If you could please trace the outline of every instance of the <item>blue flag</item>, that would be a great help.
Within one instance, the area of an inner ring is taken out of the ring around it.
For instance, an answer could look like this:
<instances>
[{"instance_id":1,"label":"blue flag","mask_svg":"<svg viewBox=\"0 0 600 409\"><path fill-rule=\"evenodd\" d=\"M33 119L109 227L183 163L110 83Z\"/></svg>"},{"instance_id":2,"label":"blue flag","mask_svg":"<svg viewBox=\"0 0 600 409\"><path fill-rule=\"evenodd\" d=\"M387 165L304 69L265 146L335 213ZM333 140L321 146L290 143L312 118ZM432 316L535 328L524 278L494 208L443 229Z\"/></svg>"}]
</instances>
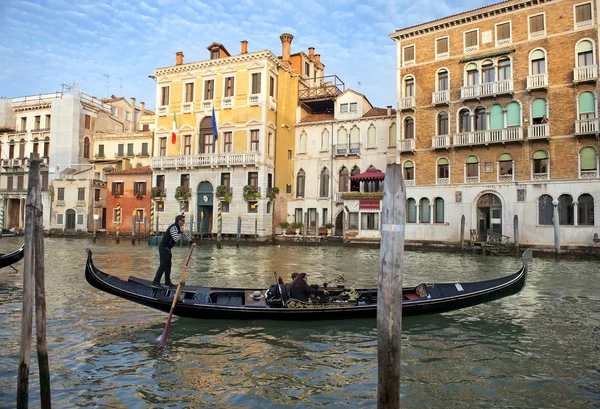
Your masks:
<instances>
[{"instance_id":1,"label":"blue flag","mask_svg":"<svg viewBox=\"0 0 600 409\"><path fill-rule=\"evenodd\" d=\"M218 132L217 128L215 112L213 106L212 111L212 118L211 123L213 130L214 141L216 142L218 138Z\"/></svg>"}]
</instances>

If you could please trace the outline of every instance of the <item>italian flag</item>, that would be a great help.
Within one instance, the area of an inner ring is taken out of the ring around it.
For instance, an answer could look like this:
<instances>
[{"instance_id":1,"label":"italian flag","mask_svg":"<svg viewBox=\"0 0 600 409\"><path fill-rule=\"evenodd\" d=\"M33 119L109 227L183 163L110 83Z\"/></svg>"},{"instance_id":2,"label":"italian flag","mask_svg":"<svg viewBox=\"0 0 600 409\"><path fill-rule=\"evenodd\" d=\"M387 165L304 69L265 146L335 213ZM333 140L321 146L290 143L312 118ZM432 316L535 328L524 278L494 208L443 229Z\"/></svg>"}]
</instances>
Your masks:
<instances>
[{"instance_id":1,"label":"italian flag","mask_svg":"<svg viewBox=\"0 0 600 409\"><path fill-rule=\"evenodd\" d=\"M176 115L174 112L173 116L172 133L172 144L175 144L176 142L176 134L177 126L176 119Z\"/></svg>"}]
</instances>

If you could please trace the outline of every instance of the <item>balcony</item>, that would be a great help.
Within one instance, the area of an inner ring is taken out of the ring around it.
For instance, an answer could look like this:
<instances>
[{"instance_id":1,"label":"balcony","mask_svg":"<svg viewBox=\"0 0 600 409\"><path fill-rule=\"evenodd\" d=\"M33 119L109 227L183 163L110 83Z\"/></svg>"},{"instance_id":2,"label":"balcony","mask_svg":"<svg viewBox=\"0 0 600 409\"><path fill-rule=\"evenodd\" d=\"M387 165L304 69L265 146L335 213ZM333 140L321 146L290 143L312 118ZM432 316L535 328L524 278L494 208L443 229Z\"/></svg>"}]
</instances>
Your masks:
<instances>
[{"instance_id":1,"label":"balcony","mask_svg":"<svg viewBox=\"0 0 600 409\"><path fill-rule=\"evenodd\" d=\"M599 119L595 118L591 118L589 119L575 120L575 135L597 135L600 129Z\"/></svg>"},{"instance_id":2,"label":"balcony","mask_svg":"<svg viewBox=\"0 0 600 409\"><path fill-rule=\"evenodd\" d=\"M38 128L31 131L33 135L34 134L38 134L50 132L51 129L49 127L47 128Z\"/></svg>"},{"instance_id":3,"label":"balcony","mask_svg":"<svg viewBox=\"0 0 600 409\"><path fill-rule=\"evenodd\" d=\"M21 167L23 163L23 160L19 158L15 159L11 159L11 166L14 167Z\"/></svg>"},{"instance_id":4,"label":"balcony","mask_svg":"<svg viewBox=\"0 0 600 409\"><path fill-rule=\"evenodd\" d=\"M2 162L2 166L5 167L10 167L11 165L11 160L9 159L3 159Z\"/></svg>"},{"instance_id":5,"label":"balcony","mask_svg":"<svg viewBox=\"0 0 600 409\"><path fill-rule=\"evenodd\" d=\"M532 140L549 139L550 135L548 122L543 124L530 125L528 128L528 140Z\"/></svg>"},{"instance_id":6,"label":"balcony","mask_svg":"<svg viewBox=\"0 0 600 409\"><path fill-rule=\"evenodd\" d=\"M193 112L194 105L193 102L186 102L181 104L181 110L182 114L190 113L194 113Z\"/></svg>"},{"instance_id":7,"label":"balcony","mask_svg":"<svg viewBox=\"0 0 600 409\"><path fill-rule=\"evenodd\" d=\"M549 176L547 172L543 172L545 173L533 173L532 176L532 180L537 181L544 181L549 179Z\"/></svg>"},{"instance_id":8,"label":"balcony","mask_svg":"<svg viewBox=\"0 0 600 409\"><path fill-rule=\"evenodd\" d=\"M575 67L573 72L574 80L573 78L574 83L578 83L594 81L598 80L598 65L588 65L590 66Z\"/></svg>"},{"instance_id":9,"label":"balcony","mask_svg":"<svg viewBox=\"0 0 600 409\"><path fill-rule=\"evenodd\" d=\"M449 185L450 183L450 178L437 178L436 180L436 184L439 185Z\"/></svg>"},{"instance_id":10,"label":"balcony","mask_svg":"<svg viewBox=\"0 0 600 409\"><path fill-rule=\"evenodd\" d=\"M450 100L450 91L448 90L444 90L442 91L436 91L432 93L432 104L434 105L449 104Z\"/></svg>"},{"instance_id":11,"label":"balcony","mask_svg":"<svg viewBox=\"0 0 600 409\"><path fill-rule=\"evenodd\" d=\"M65 205L64 200L57 200L56 203L56 207L64 207Z\"/></svg>"},{"instance_id":12,"label":"balcony","mask_svg":"<svg viewBox=\"0 0 600 409\"><path fill-rule=\"evenodd\" d=\"M415 140L413 139L402 139L404 140L400 140L400 152L414 152L415 150Z\"/></svg>"},{"instance_id":13,"label":"balcony","mask_svg":"<svg viewBox=\"0 0 600 409\"><path fill-rule=\"evenodd\" d=\"M169 107L168 105L166 106L162 106L158 107L157 113L159 117L162 116L168 116L169 112Z\"/></svg>"},{"instance_id":14,"label":"balcony","mask_svg":"<svg viewBox=\"0 0 600 409\"><path fill-rule=\"evenodd\" d=\"M157 169L199 168L205 167L228 166L254 166L258 164L259 152L246 152L244 153L204 154L192 156L175 156L155 157L151 158L151 167Z\"/></svg>"},{"instance_id":15,"label":"balcony","mask_svg":"<svg viewBox=\"0 0 600 409\"><path fill-rule=\"evenodd\" d=\"M334 145L334 152L336 156L340 156L359 155L360 153L361 147L361 143L349 143L345 144L338 144Z\"/></svg>"},{"instance_id":16,"label":"balcony","mask_svg":"<svg viewBox=\"0 0 600 409\"><path fill-rule=\"evenodd\" d=\"M232 97L224 97L221 102L221 109L233 109L234 105L234 98Z\"/></svg>"},{"instance_id":17,"label":"balcony","mask_svg":"<svg viewBox=\"0 0 600 409\"><path fill-rule=\"evenodd\" d=\"M94 157L96 159L105 159L105 155L103 154L97 153L99 154L95 154Z\"/></svg>"},{"instance_id":18,"label":"balcony","mask_svg":"<svg viewBox=\"0 0 600 409\"><path fill-rule=\"evenodd\" d=\"M260 105L261 101L261 95L259 94L250 94L252 95L248 95L248 105L251 106L256 106Z\"/></svg>"},{"instance_id":19,"label":"balcony","mask_svg":"<svg viewBox=\"0 0 600 409\"><path fill-rule=\"evenodd\" d=\"M81 200L78 200L76 203L76 207L85 207L86 205L85 201Z\"/></svg>"},{"instance_id":20,"label":"balcony","mask_svg":"<svg viewBox=\"0 0 600 409\"><path fill-rule=\"evenodd\" d=\"M467 176L465 179L465 183L468 184L474 184L479 183L479 176Z\"/></svg>"},{"instance_id":21,"label":"balcony","mask_svg":"<svg viewBox=\"0 0 600 409\"><path fill-rule=\"evenodd\" d=\"M274 97L270 96L269 99L269 108L274 111L278 110L277 109L277 101Z\"/></svg>"},{"instance_id":22,"label":"balcony","mask_svg":"<svg viewBox=\"0 0 600 409\"><path fill-rule=\"evenodd\" d=\"M598 173L597 170L581 170L580 173L580 178L583 179L594 179L598 177Z\"/></svg>"},{"instance_id":23,"label":"balcony","mask_svg":"<svg viewBox=\"0 0 600 409\"><path fill-rule=\"evenodd\" d=\"M527 91L539 89L547 89L549 84L548 77L548 73L543 73L541 74L529 75L527 78Z\"/></svg>"},{"instance_id":24,"label":"balcony","mask_svg":"<svg viewBox=\"0 0 600 409\"><path fill-rule=\"evenodd\" d=\"M521 141L523 140L523 127L511 127L509 128L491 130L484 130L471 132L461 133L453 135L453 147L462 146L485 145L496 143L501 143Z\"/></svg>"},{"instance_id":25,"label":"balcony","mask_svg":"<svg viewBox=\"0 0 600 409\"><path fill-rule=\"evenodd\" d=\"M414 110L415 108L415 99L414 95L409 97L404 97L399 99L398 104L398 109L401 110Z\"/></svg>"},{"instance_id":26,"label":"balcony","mask_svg":"<svg viewBox=\"0 0 600 409\"><path fill-rule=\"evenodd\" d=\"M438 135L440 136L436 136L432 137L432 148L435 149L446 149L450 148L451 143L451 139L450 135Z\"/></svg>"},{"instance_id":27,"label":"balcony","mask_svg":"<svg viewBox=\"0 0 600 409\"><path fill-rule=\"evenodd\" d=\"M512 94L514 89L512 79L492 82L475 85L461 87L461 99L478 99L486 97L495 97L504 94Z\"/></svg>"},{"instance_id":28,"label":"balcony","mask_svg":"<svg viewBox=\"0 0 600 409\"><path fill-rule=\"evenodd\" d=\"M211 111L213 108L213 100L205 100L200 102L200 110L205 111Z\"/></svg>"},{"instance_id":29,"label":"balcony","mask_svg":"<svg viewBox=\"0 0 600 409\"><path fill-rule=\"evenodd\" d=\"M406 186L415 186L415 180L413 179L408 179L404 180L405 187Z\"/></svg>"},{"instance_id":30,"label":"balcony","mask_svg":"<svg viewBox=\"0 0 600 409\"><path fill-rule=\"evenodd\" d=\"M147 158L149 157L149 153L147 152L142 152L135 155L139 158Z\"/></svg>"}]
</instances>

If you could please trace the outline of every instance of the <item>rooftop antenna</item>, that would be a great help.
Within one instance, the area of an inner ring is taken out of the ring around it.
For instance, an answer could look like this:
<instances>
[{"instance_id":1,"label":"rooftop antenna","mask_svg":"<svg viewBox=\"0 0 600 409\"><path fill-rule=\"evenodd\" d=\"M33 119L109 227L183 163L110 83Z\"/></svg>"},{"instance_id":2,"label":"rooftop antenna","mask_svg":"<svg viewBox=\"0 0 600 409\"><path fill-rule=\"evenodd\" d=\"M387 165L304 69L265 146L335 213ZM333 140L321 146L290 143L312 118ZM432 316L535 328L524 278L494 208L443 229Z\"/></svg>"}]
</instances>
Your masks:
<instances>
[{"instance_id":1,"label":"rooftop antenna","mask_svg":"<svg viewBox=\"0 0 600 409\"><path fill-rule=\"evenodd\" d=\"M107 98L110 98L110 75L108 74L103 74L103 75L107 80L107 85L104 86L107 88Z\"/></svg>"},{"instance_id":2,"label":"rooftop antenna","mask_svg":"<svg viewBox=\"0 0 600 409\"><path fill-rule=\"evenodd\" d=\"M123 96L122 85L122 79L121 77L117 77L120 81L120 92L119 96Z\"/></svg>"},{"instance_id":3,"label":"rooftop antenna","mask_svg":"<svg viewBox=\"0 0 600 409\"><path fill-rule=\"evenodd\" d=\"M61 83L62 90L61 93L64 94L72 94L72 92L75 86L75 83L71 84Z\"/></svg>"}]
</instances>

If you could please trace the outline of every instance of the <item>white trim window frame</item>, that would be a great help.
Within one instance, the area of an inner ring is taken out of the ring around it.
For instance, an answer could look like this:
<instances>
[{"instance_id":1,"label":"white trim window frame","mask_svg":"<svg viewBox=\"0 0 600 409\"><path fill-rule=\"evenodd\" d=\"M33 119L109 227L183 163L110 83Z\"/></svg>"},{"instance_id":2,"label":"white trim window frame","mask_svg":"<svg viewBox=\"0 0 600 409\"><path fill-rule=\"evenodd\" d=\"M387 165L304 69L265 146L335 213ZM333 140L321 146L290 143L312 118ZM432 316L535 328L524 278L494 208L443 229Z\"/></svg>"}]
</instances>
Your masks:
<instances>
[{"instance_id":1,"label":"white trim window frame","mask_svg":"<svg viewBox=\"0 0 600 409\"><path fill-rule=\"evenodd\" d=\"M466 31L463 32L463 44L464 50L462 51L466 54L475 52L479 50L479 28L474 29ZM476 32L476 40L477 40L475 45L467 46L466 41L466 35L473 32Z\"/></svg>"},{"instance_id":2,"label":"white trim window frame","mask_svg":"<svg viewBox=\"0 0 600 409\"><path fill-rule=\"evenodd\" d=\"M579 3L573 5L573 16L574 28L575 30L592 28L594 25L594 10L592 2L588 0L588 2ZM589 3L590 9L590 20L577 21L577 7L583 6Z\"/></svg>"},{"instance_id":3,"label":"white trim window frame","mask_svg":"<svg viewBox=\"0 0 600 409\"><path fill-rule=\"evenodd\" d=\"M436 38L435 41L435 58L436 60L445 59L449 58L450 55L449 50L449 36L442 36L444 37ZM445 39L446 39L446 52L439 52L438 49L438 41Z\"/></svg>"},{"instance_id":4,"label":"white trim window frame","mask_svg":"<svg viewBox=\"0 0 600 409\"><path fill-rule=\"evenodd\" d=\"M412 44L402 47L402 67L414 66L416 63L416 44ZM406 50L412 48L413 50L412 60L406 59Z\"/></svg>"},{"instance_id":5,"label":"white trim window frame","mask_svg":"<svg viewBox=\"0 0 600 409\"><path fill-rule=\"evenodd\" d=\"M210 76L212 77L203 78L202 81L202 101L214 101L216 97L216 80L215 76ZM212 98L206 98L207 84L210 81L212 81Z\"/></svg>"},{"instance_id":6,"label":"white trim window frame","mask_svg":"<svg viewBox=\"0 0 600 409\"><path fill-rule=\"evenodd\" d=\"M496 47L500 47L508 45L512 43L512 24L510 20L507 21L496 23L494 28L495 38L495 43ZM503 39L499 39L498 36L498 27L505 24L508 24L509 30L509 34L508 38Z\"/></svg>"},{"instance_id":7,"label":"white trim window frame","mask_svg":"<svg viewBox=\"0 0 600 409\"><path fill-rule=\"evenodd\" d=\"M528 21L527 25L528 29L528 39L531 40L544 37L546 36L546 14L547 13L544 12L540 13L528 16ZM540 32L540 30L532 32L531 29L531 19L538 16L542 16L542 20L544 28Z\"/></svg>"}]
</instances>

